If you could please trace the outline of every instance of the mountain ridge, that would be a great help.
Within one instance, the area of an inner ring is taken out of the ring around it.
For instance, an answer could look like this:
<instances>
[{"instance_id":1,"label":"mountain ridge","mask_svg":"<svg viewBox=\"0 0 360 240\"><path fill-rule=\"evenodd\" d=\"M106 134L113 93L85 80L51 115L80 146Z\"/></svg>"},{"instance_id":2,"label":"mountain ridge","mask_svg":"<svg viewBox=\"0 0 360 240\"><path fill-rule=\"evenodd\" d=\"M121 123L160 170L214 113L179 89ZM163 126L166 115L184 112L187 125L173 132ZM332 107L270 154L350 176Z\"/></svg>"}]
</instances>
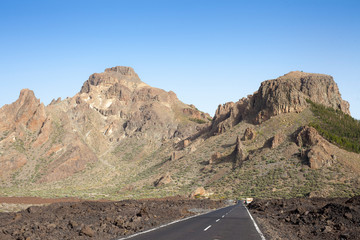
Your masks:
<instances>
[{"instance_id":1,"label":"mountain ridge","mask_svg":"<svg viewBox=\"0 0 360 240\"><path fill-rule=\"evenodd\" d=\"M197 110L195 106L182 103L173 92L167 92L143 83L131 67L107 68L103 73L94 73L84 83L79 93L70 98L54 100L51 104L43 106L31 90L23 90L17 101L0 109L0 160L6 167L0 170L2 194L14 195L18 193L47 195L53 192L60 196L103 196L117 199L166 196L177 194L188 194L198 187L206 187L208 195L213 193L215 198L249 196L295 196L313 193L318 186L306 187L312 181L306 176L316 174L330 174L329 180L322 179L318 182L330 187L316 194L338 195L341 186L346 186L349 195L357 191L353 184L359 180L359 155L345 152L325 140L320 140L315 144L299 144L297 135L315 119L307 99L349 114L349 104L342 99L336 83L331 76L294 71L276 79L264 81L255 93L234 103L230 102L219 106L212 120L209 115ZM281 191L275 192L260 184L257 179L268 181L268 175L282 172L295 189L287 189L280 178L268 184ZM286 177L294 174L305 182L295 185L296 179ZM331 181L340 183L334 187ZM237 174L249 177L244 179ZM312 130L313 137L318 134ZM347 175L343 180L341 174ZM301 137L305 143L306 137Z\"/></svg>"}]
</instances>

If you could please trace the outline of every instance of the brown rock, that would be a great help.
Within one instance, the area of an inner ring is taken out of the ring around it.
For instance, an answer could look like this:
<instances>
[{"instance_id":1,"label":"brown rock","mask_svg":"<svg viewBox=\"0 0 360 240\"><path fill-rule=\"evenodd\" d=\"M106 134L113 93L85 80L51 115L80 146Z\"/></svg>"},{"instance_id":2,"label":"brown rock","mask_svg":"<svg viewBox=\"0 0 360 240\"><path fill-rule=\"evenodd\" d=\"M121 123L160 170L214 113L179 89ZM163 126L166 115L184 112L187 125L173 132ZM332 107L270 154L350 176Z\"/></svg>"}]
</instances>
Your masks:
<instances>
[{"instance_id":1,"label":"brown rock","mask_svg":"<svg viewBox=\"0 0 360 240\"><path fill-rule=\"evenodd\" d=\"M256 131L252 128L247 128L244 133L244 135L242 139L243 141L254 140L256 137Z\"/></svg>"},{"instance_id":2,"label":"brown rock","mask_svg":"<svg viewBox=\"0 0 360 240\"><path fill-rule=\"evenodd\" d=\"M192 198L201 198L205 197L205 198L209 196L210 194L209 192L204 189L204 187L199 187L193 191L190 195L189 197Z\"/></svg>"},{"instance_id":3,"label":"brown rock","mask_svg":"<svg viewBox=\"0 0 360 240\"><path fill-rule=\"evenodd\" d=\"M212 164L221 158L221 153L219 152L217 152L212 155L210 161L209 159L209 164Z\"/></svg>"},{"instance_id":4,"label":"brown rock","mask_svg":"<svg viewBox=\"0 0 360 240\"><path fill-rule=\"evenodd\" d=\"M184 148L188 147L190 143L190 140L186 139L185 141L184 139L183 146Z\"/></svg>"},{"instance_id":5,"label":"brown rock","mask_svg":"<svg viewBox=\"0 0 360 240\"><path fill-rule=\"evenodd\" d=\"M85 235L89 237L93 237L95 234L95 233L91 227L86 225L80 230L80 235Z\"/></svg>"},{"instance_id":6,"label":"brown rock","mask_svg":"<svg viewBox=\"0 0 360 240\"><path fill-rule=\"evenodd\" d=\"M234 151L233 154L235 157L235 161L234 159L235 165L241 167L246 157L245 151L242 144L239 135L236 140L236 146Z\"/></svg>"},{"instance_id":7,"label":"brown rock","mask_svg":"<svg viewBox=\"0 0 360 240\"><path fill-rule=\"evenodd\" d=\"M285 136L282 134L277 134L272 138L271 143L271 149L275 149L276 148L285 140Z\"/></svg>"},{"instance_id":8,"label":"brown rock","mask_svg":"<svg viewBox=\"0 0 360 240\"><path fill-rule=\"evenodd\" d=\"M303 148L303 147L307 148L306 155L309 161L309 164L312 169L317 169L323 167L330 167L335 161L331 154L329 150L329 143L325 139L321 137L315 129L311 127L304 127L299 133L297 137L297 141L299 146Z\"/></svg>"},{"instance_id":9,"label":"brown rock","mask_svg":"<svg viewBox=\"0 0 360 240\"><path fill-rule=\"evenodd\" d=\"M159 179L154 182L154 186L156 187L168 184L172 182L172 179L170 173L166 173L165 175L160 177Z\"/></svg>"}]
</instances>

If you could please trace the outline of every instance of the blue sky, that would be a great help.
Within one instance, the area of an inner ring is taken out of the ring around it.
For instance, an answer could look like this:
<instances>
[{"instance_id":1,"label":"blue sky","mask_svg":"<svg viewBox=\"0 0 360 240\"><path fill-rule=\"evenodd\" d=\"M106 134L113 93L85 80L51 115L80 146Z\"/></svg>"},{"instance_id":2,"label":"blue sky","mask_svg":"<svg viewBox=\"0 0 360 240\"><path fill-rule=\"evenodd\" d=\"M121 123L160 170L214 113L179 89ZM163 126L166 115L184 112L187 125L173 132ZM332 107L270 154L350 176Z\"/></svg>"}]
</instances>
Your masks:
<instances>
[{"instance_id":1,"label":"blue sky","mask_svg":"<svg viewBox=\"0 0 360 240\"><path fill-rule=\"evenodd\" d=\"M230 101L235 101L256 91L263 80L272 79L294 70L332 75L339 86L343 98L351 103L351 114L360 120L360 25L360 1L336 0L275 0L261 1L195 0L109 1L105 0L97 1L65 0L39 1L0 0L0 7L0 106L17 100L21 88L30 88L46 104L56 97L66 98L75 95L89 75L95 72L102 72L105 68L119 65L133 67L143 81L152 86L174 91L181 100L213 115L218 105Z\"/></svg>"}]
</instances>

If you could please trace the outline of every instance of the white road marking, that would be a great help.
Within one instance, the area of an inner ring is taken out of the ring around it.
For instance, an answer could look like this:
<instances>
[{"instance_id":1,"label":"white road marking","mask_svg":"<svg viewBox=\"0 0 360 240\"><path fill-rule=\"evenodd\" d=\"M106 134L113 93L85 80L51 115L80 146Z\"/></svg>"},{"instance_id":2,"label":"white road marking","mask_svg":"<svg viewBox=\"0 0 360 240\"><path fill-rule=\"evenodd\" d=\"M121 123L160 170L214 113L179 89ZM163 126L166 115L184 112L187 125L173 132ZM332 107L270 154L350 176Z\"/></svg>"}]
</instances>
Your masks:
<instances>
[{"instance_id":1,"label":"white road marking","mask_svg":"<svg viewBox=\"0 0 360 240\"><path fill-rule=\"evenodd\" d=\"M224 218L226 216L224 215L221 217Z\"/></svg>"},{"instance_id":2,"label":"white road marking","mask_svg":"<svg viewBox=\"0 0 360 240\"><path fill-rule=\"evenodd\" d=\"M212 226L210 224L208 227L203 230L206 231Z\"/></svg>"},{"instance_id":3,"label":"white road marking","mask_svg":"<svg viewBox=\"0 0 360 240\"><path fill-rule=\"evenodd\" d=\"M220 220L221 219L217 219L216 222L219 222Z\"/></svg>"},{"instance_id":4,"label":"white road marking","mask_svg":"<svg viewBox=\"0 0 360 240\"><path fill-rule=\"evenodd\" d=\"M262 240L266 240L264 236L256 223L249 211L247 207L244 205L244 206L248 213L254 225Z\"/></svg>"},{"instance_id":5,"label":"white road marking","mask_svg":"<svg viewBox=\"0 0 360 240\"><path fill-rule=\"evenodd\" d=\"M133 237L157 230L176 223L181 222L194 218L204 215L208 214L209 213L217 211L221 209L227 208L228 207L225 207L218 209L208 212L196 215L191 216L187 218L182 219L171 222L167 224L162 225L158 227L153 228L145 231L136 233L132 235L122 238L116 239L118 240L122 240L129 239Z\"/></svg>"}]
</instances>

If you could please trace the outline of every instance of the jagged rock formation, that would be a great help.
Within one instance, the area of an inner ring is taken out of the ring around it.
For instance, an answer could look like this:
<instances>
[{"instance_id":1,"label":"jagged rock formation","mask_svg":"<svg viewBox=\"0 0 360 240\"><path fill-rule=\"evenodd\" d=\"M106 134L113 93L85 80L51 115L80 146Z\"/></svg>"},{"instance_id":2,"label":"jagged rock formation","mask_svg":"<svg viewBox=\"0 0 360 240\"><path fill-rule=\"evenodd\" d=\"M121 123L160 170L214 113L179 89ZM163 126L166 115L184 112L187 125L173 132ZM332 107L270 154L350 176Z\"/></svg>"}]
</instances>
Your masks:
<instances>
[{"instance_id":1,"label":"jagged rock formation","mask_svg":"<svg viewBox=\"0 0 360 240\"><path fill-rule=\"evenodd\" d=\"M146 134L146 137L157 139L168 139L178 137L183 138L188 136L195 131L196 124L190 124L189 119L195 118L204 121L209 121L206 114L202 113L192 106L184 104L178 100L176 94L172 92L167 92L161 89L153 88L142 82L132 68L126 67L115 67L106 69L104 73L96 73L90 76L83 86L80 92L76 97L76 101L79 106L88 106L110 120L107 128L105 134L109 136L115 135L120 136L145 135L141 133L150 132L152 134ZM177 118L177 114L186 119Z\"/></svg>"},{"instance_id":2,"label":"jagged rock formation","mask_svg":"<svg viewBox=\"0 0 360 240\"><path fill-rule=\"evenodd\" d=\"M105 159L118 158L123 156L123 152L112 153L119 144L130 139L138 139L127 145L129 150L137 149L141 146L143 150L142 155L146 155L146 149L157 149L163 141L184 139L206 126L210 116L199 111L194 106L182 103L177 97L175 93L152 87L142 82L133 69L129 67L116 67L106 69L103 73L92 74L82 87L80 92L71 98L54 100L46 107L37 99L32 91L27 89L22 90L17 101L0 109L0 164L5 167L0 168L0 178L5 179L17 171L17 178L24 180L29 179L34 182L50 182L64 179L84 169L90 164L101 160L105 166L112 167Z\"/></svg>"},{"instance_id":3,"label":"jagged rock formation","mask_svg":"<svg viewBox=\"0 0 360 240\"><path fill-rule=\"evenodd\" d=\"M334 163L335 159L335 155L331 155L330 144L322 137L321 137L315 129L311 127L304 127L297 136L297 142L299 147L305 148L303 155L307 158L309 162L309 166L313 169L318 169L322 167L330 167Z\"/></svg>"},{"instance_id":4,"label":"jagged rock formation","mask_svg":"<svg viewBox=\"0 0 360 240\"><path fill-rule=\"evenodd\" d=\"M236 167L241 167L246 157L245 151L242 144L239 136L237 136L236 142L236 146L233 153L234 157L235 157L234 162Z\"/></svg>"},{"instance_id":5,"label":"jagged rock formation","mask_svg":"<svg viewBox=\"0 0 360 240\"><path fill-rule=\"evenodd\" d=\"M255 139L256 137L256 131L252 128L246 128L246 129L242 138L243 141L251 141Z\"/></svg>"},{"instance_id":6,"label":"jagged rock formation","mask_svg":"<svg viewBox=\"0 0 360 240\"><path fill-rule=\"evenodd\" d=\"M273 149L277 148L280 144L284 142L285 138L285 136L283 134L279 133L280 134L276 134L271 140L271 144L270 148Z\"/></svg>"},{"instance_id":7,"label":"jagged rock formation","mask_svg":"<svg viewBox=\"0 0 360 240\"><path fill-rule=\"evenodd\" d=\"M347 114L350 114L348 102L342 100L338 87L331 76L322 74L316 74L294 71L276 79L262 82L261 86L254 94L242 99L235 103L231 102L219 106L215 114L212 124L212 132L216 134L222 133L233 126L244 120L257 124L267 120L271 117L284 113L296 112L300 112L308 107L307 99L342 111Z\"/></svg>"}]
</instances>

